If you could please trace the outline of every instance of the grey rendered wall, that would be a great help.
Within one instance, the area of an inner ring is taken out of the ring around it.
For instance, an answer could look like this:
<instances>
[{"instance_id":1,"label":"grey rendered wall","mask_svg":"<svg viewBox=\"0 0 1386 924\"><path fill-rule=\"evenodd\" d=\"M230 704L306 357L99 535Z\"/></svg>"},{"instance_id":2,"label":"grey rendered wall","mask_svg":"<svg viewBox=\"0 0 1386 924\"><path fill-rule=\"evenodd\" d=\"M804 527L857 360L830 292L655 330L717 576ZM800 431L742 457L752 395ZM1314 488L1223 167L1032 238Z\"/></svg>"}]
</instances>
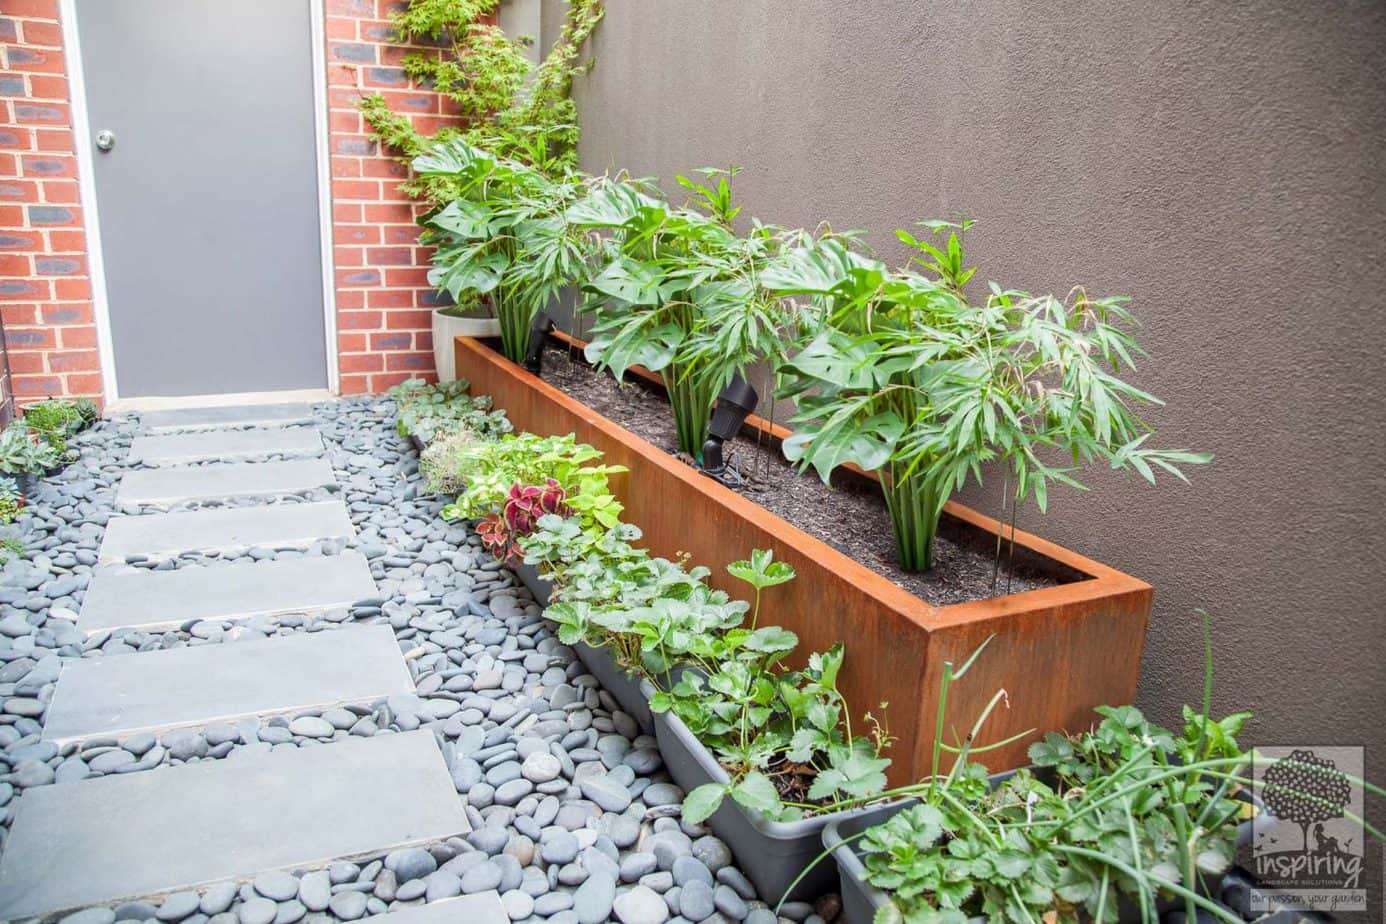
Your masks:
<instances>
[{"instance_id":1,"label":"grey rendered wall","mask_svg":"<svg viewBox=\"0 0 1386 924\"><path fill-rule=\"evenodd\" d=\"M1152 416L1164 444L1215 451L1217 463L1194 473L1194 486L1156 489L1102 472L1090 472L1091 493L1060 492L1046 517L1022 510L1020 525L1151 581L1157 591L1138 703L1166 722L1200 694L1200 606L1215 615L1218 708L1256 711L1252 743L1366 744L1369 775L1386 767L1386 631L1383 627L1383 384L1386 194L1380 151L1386 136L1386 19L1381 4L1225 3L956 3L705 0L695 4L612 0L593 44L598 66L578 86L586 170L620 168L665 178L704 165L742 165L737 186L751 213L774 223L871 229L870 241L893 263L903 257L890 231L920 218L965 216L978 220L969 244L981 278L1060 294L1078 282L1097 292L1131 294L1150 353L1136 381L1169 402ZM975 494L967 499L990 511L995 502Z\"/></svg>"}]
</instances>

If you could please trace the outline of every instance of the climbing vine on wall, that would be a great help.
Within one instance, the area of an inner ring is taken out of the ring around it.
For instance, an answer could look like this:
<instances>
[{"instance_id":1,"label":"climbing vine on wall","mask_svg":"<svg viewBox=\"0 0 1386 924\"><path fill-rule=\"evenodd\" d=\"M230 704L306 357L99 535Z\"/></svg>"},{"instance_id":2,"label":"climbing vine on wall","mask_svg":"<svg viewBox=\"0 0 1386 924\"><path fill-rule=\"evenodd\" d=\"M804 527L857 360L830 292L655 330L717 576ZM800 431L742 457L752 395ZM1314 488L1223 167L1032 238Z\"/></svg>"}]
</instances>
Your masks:
<instances>
[{"instance_id":1,"label":"climbing vine on wall","mask_svg":"<svg viewBox=\"0 0 1386 924\"><path fill-rule=\"evenodd\" d=\"M404 58L403 68L414 83L427 85L456 104L460 112L459 124L427 137L416 130L406 115L392 111L382 95L364 97L358 105L376 140L407 162L437 140L455 137L550 173L576 165L579 128L571 91L574 77L587 71L593 62L581 50L604 14L603 0L570 0L562 34L535 69L526 58L523 50L533 39L507 36L499 27L485 21L497 8L501 0L413 0L392 18L399 42L439 45L439 53L415 51ZM402 187L412 195L435 202L453 198L445 180L412 178Z\"/></svg>"}]
</instances>

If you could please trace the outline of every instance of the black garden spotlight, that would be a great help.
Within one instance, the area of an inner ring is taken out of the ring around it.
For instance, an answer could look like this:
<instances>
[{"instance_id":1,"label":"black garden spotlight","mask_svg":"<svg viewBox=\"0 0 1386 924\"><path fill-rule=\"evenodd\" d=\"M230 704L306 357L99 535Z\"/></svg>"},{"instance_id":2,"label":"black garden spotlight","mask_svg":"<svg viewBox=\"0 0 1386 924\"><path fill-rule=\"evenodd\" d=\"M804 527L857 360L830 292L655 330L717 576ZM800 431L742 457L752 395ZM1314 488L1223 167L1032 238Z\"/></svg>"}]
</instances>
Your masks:
<instances>
[{"instance_id":1,"label":"black garden spotlight","mask_svg":"<svg viewBox=\"0 0 1386 924\"><path fill-rule=\"evenodd\" d=\"M523 364L526 370L536 375L540 375L542 370L542 354L547 341L547 334L555 328L554 323L546 311L540 311L535 316L531 324L527 349Z\"/></svg>"},{"instance_id":2,"label":"black garden spotlight","mask_svg":"<svg viewBox=\"0 0 1386 924\"><path fill-rule=\"evenodd\" d=\"M758 393L742 376L737 375L719 392L710 425L708 437L702 448L702 472L730 486L739 486L743 480L740 474L728 468L723 457L723 444L736 436L748 415L754 410L758 402Z\"/></svg>"}]
</instances>

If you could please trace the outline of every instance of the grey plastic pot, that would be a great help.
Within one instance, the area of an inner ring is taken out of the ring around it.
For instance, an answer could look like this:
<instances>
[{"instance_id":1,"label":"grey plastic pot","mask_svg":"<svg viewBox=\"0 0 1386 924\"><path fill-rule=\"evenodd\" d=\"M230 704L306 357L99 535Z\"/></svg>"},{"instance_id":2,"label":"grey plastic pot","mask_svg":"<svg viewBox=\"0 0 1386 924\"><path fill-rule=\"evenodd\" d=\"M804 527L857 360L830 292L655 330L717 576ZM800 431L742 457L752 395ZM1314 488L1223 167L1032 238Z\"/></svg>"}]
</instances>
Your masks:
<instances>
[{"instance_id":1,"label":"grey plastic pot","mask_svg":"<svg viewBox=\"0 0 1386 924\"><path fill-rule=\"evenodd\" d=\"M634 718L644 733L653 733L652 719L647 699L641 691L639 679L630 674L613 659L607 649L579 643L572 646L578 658L604 689L614 697L623 710ZM522 564L514 568L517 577L531 592L541 607L548 607L552 589L552 583L541 576L534 565Z\"/></svg>"},{"instance_id":2,"label":"grey plastic pot","mask_svg":"<svg viewBox=\"0 0 1386 924\"><path fill-rule=\"evenodd\" d=\"M578 643L572 646L579 659L599 682L603 689L610 693L625 712L635 719L644 734L652 734L654 730L653 718L646 695L641 688L642 679L638 676L627 672L610 654L608 648L590 646L583 643Z\"/></svg>"},{"instance_id":3,"label":"grey plastic pot","mask_svg":"<svg viewBox=\"0 0 1386 924\"><path fill-rule=\"evenodd\" d=\"M513 570L519 579L531 592L536 602L543 608L548 607L552 589L552 583L540 575L536 566L522 563L516 566Z\"/></svg>"},{"instance_id":4,"label":"grey plastic pot","mask_svg":"<svg viewBox=\"0 0 1386 924\"><path fill-rule=\"evenodd\" d=\"M847 924L871 924L877 910L888 903L888 895L866 881L866 870L859 855L853 848L854 838L868 828L887 819L887 815L876 819L842 819L833 821L824 827L822 834L822 846L831 851L840 880L841 915L839 920ZM896 811L913 806L918 800L909 800L895 806Z\"/></svg>"},{"instance_id":5,"label":"grey plastic pot","mask_svg":"<svg viewBox=\"0 0 1386 924\"><path fill-rule=\"evenodd\" d=\"M790 822L777 822L746 810L728 798L705 823L732 850L740 868L755 887L759 896L773 907L782 899L790 901L811 900L836 890L836 868L825 859L817 863L790 892L791 885L823 851L822 832L832 821L861 818L866 826L876 823L895 811L900 803L892 802ZM706 783L729 783L728 774L678 717L664 712L653 716L655 733L664 763L677 784L687 792ZM647 682L641 687L646 697L652 696L655 688Z\"/></svg>"}]
</instances>

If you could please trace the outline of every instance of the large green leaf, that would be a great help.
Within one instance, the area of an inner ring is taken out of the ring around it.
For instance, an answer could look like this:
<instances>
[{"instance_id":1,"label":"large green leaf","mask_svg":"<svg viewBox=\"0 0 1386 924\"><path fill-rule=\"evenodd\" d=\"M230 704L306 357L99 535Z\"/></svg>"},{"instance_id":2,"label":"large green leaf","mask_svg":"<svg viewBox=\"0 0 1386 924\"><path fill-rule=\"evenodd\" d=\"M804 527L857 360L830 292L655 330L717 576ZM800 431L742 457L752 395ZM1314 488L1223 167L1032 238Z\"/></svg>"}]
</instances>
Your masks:
<instances>
[{"instance_id":1,"label":"large green leaf","mask_svg":"<svg viewBox=\"0 0 1386 924\"><path fill-rule=\"evenodd\" d=\"M773 816L777 814L781 806L780 797L772 781L765 775L757 771L752 771L734 784L731 790L731 795L734 800L744 807Z\"/></svg>"},{"instance_id":2,"label":"large green leaf","mask_svg":"<svg viewBox=\"0 0 1386 924\"><path fill-rule=\"evenodd\" d=\"M722 783L707 783L699 786L687 794L683 802L682 809L683 820L690 824L699 824L713 814L720 805L728 788Z\"/></svg>"},{"instance_id":3,"label":"large green leaf","mask_svg":"<svg viewBox=\"0 0 1386 924\"><path fill-rule=\"evenodd\" d=\"M824 482L828 484L832 470L849 461L867 471L879 470L892 457L897 443L906 430L906 423L895 411L884 411L862 419L862 410L871 406L871 397L867 396L843 404L833 415L823 422L802 427L782 443L782 451L789 461L812 465Z\"/></svg>"}]
</instances>

